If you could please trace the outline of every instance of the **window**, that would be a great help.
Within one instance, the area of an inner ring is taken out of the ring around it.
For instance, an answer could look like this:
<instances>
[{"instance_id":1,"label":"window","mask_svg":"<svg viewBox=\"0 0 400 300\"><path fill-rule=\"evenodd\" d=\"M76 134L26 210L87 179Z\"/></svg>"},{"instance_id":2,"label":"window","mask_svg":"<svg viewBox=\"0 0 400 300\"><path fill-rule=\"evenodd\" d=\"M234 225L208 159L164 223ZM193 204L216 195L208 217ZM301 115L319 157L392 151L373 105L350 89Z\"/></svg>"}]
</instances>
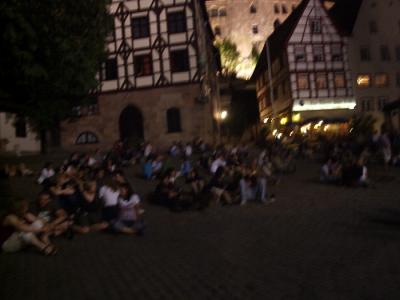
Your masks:
<instances>
[{"instance_id":1,"label":"window","mask_svg":"<svg viewBox=\"0 0 400 300\"><path fill-rule=\"evenodd\" d=\"M280 8L278 4L274 4L274 12L275 14L279 14L280 12Z\"/></svg>"},{"instance_id":2,"label":"window","mask_svg":"<svg viewBox=\"0 0 400 300\"><path fill-rule=\"evenodd\" d=\"M224 17L227 16L227 12L225 7L220 7L222 8L219 8L218 14L220 17Z\"/></svg>"},{"instance_id":3,"label":"window","mask_svg":"<svg viewBox=\"0 0 400 300\"><path fill-rule=\"evenodd\" d=\"M285 4L282 4L281 9L282 9L282 13L285 14L289 13L288 12L287 8Z\"/></svg>"},{"instance_id":4,"label":"window","mask_svg":"<svg viewBox=\"0 0 400 300\"><path fill-rule=\"evenodd\" d=\"M385 73L380 73L375 75L375 86L380 87L384 87L388 86L388 75Z\"/></svg>"},{"instance_id":5,"label":"window","mask_svg":"<svg viewBox=\"0 0 400 300\"><path fill-rule=\"evenodd\" d=\"M15 125L15 137L19 138L23 138L27 137L27 127L26 120L24 117L20 116L17 115L16 117L14 127Z\"/></svg>"},{"instance_id":6,"label":"window","mask_svg":"<svg viewBox=\"0 0 400 300\"><path fill-rule=\"evenodd\" d=\"M362 74L357 77L357 81L356 82L358 87L369 87L371 83L371 76L367 74Z\"/></svg>"},{"instance_id":7,"label":"window","mask_svg":"<svg viewBox=\"0 0 400 300\"><path fill-rule=\"evenodd\" d=\"M314 62L320 62L324 61L324 53L323 46L321 45L315 45L317 46L313 46L313 58Z\"/></svg>"},{"instance_id":8,"label":"window","mask_svg":"<svg viewBox=\"0 0 400 300\"><path fill-rule=\"evenodd\" d=\"M332 45L331 49L332 61L336 61L335 62L339 61L343 61L343 56L342 49L341 45L337 44L333 44L335 45Z\"/></svg>"},{"instance_id":9,"label":"window","mask_svg":"<svg viewBox=\"0 0 400 300\"><path fill-rule=\"evenodd\" d=\"M186 30L186 16L184 11L181 11L177 12L172 12L167 14L167 21L168 33L172 34L174 33L178 33L185 32Z\"/></svg>"},{"instance_id":10,"label":"window","mask_svg":"<svg viewBox=\"0 0 400 300\"><path fill-rule=\"evenodd\" d=\"M302 90L310 88L309 87L308 75L306 74L299 74L297 78L297 81L298 89Z\"/></svg>"},{"instance_id":11,"label":"window","mask_svg":"<svg viewBox=\"0 0 400 300\"><path fill-rule=\"evenodd\" d=\"M167 125L168 133L181 132L181 122L180 111L179 109L174 107L167 110Z\"/></svg>"},{"instance_id":12,"label":"window","mask_svg":"<svg viewBox=\"0 0 400 300\"><path fill-rule=\"evenodd\" d=\"M216 8L212 8L209 13L209 14L211 18L219 16L218 15L218 9Z\"/></svg>"},{"instance_id":13,"label":"window","mask_svg":"<svg viewBox=\"0 0 400 300\"><path fill-rule=\"evenodd\" d=\"M95 144L96 144L99 142L97 136L92 132L88 131L86 132L82 132L78 137L75 142L76 145Z\"/></svg>"},{"instance_id":14,"label":"window","mask_svg":"<svg viewBox=\"0 0 400 300\"><path fill-rule=\"evenodd\" d=\"M214 31L215 35L219 35L217 36L221 35L221 28L219 26L215 26Z\"/></svg>"},{"instance_id":15,"label":"window","mask_svg":"<svg viewBox=\"0 0 400 300\"><path fill-rule=\"evenodd\" d=\"M142 55L134 56L134 70L135 76L145 76L150 75L153 73L152 62L152 58L151 54L145 54L147 55Z\"/></svg>"},{"instance_id":16,"label":"window","mask_svg":"<svg viewBox=\"0 0 400 300\"><path fill-rule=\"evenodd\" d=\"M295 62L304 62L306 61L306 57L305 48L304 46L295 46L294 50Z\"/></svg>"},{"instance_id":17,"label":"window","mask_svg":"<svg viewBox=\"0 0 400 300\"><path fill-rule=\"evenodd\" d=\"M281 25L279 24L281 24L278 18L277 20L275 20L273 24L275 30L276 29Z\"/></svg>"},{"instance_id":18,"label":"window","mask_svg":"<svg viewBox=\"0 0 400 300\"><path fill-rule=\"evenodd\" d=\"M112 21L110 30L107 35L106 38L106 42L111 42L115 40L115 26L114 21Z\"/></svg>"},{"instance_id":19,"label":"window","mask_svg":"<svg viewBox=\"0 0 400 300\"><path fill-rule=\"evenodd\" d=\"M384 45L383 44L380 48L381 58L382 61L390 61L390 52L388 46Z\"/></svg>"},{"instance_id":20,"label":"window","mask_svg":"<svg viewBox=\"0 0 400 300\"><path fill-rule=\"evenodd\" d=\"M148 16L144 16L142 17L138 17L132 18L131 22L132 32L132 37L135 39L147 37L149 36L149 20Z\"/></svg>"},{"instance_id":21,"label":"window","mask_svg":"<svg viewBox=\"0 0 400 300\"><path fill-rule=\"evenodd\" d=\"M400 61L400 46L396 46L395 51L396 60L399 61Z\"/></svg>"},{"instance_id":22,"label":"window","mask_svg":"<svg viewBox=\"0 0 400 300\"><path fill-rule=\"evenodd\" d=\"M320 73L316 75L316 88L319 89L326 89L327 87L327 81L326 74L322 73Z\"/></svg>"},{"instance_id":23,"label":"window","mask_svg":"<svg viewBox=\"0 0 400 300\"><path fill-rule=\"evenodd\" d=\"M189 70L189 61L187 48L183 50L175 50L170 52L170 56L171 72L181 72Z\"/></svg>"},{"instance_id":24,"label":"window","mask_svg":"<svg viewBox=\"0 0 400 300\"><path fill-rule=\"evenodd\" d=\"M335 73L334 76L334 83L336 88L344 88L345 86L345 77L343 73Z\"/></svg>"},{"instance_id":25,"label":"window","mask_svg":"<svg viewBox=\"0 0 400 300\"><path fill-rule=\"evenodd\" d=\"M374 110L373 99L368 97L369 98L364 98L360 99L361 105L361 109L363 112L367 112L372 111Z\"/></svg>"},{"instance_id":26,"label":"window","mask_svg":"<svg viewBox=\"0 0 400 300\"><path fill-rule=\"evenodd\" d=\"M254 34L258 34L258 27L255 23L253 26L252 24L252 33Z\"/></svg>"},{"instance_id":27,"label":"window","mask_svg":"<svg viewBox=\"0 0 400 300\"><path fill-rule=\"evenodd\" d=\"M311 34L320 34L322 33L322 29L321 20L319 19L312 19L310 22L310 28Z\"/></svg>"},{"instance_id":28,"label":"window","mask_svg":"<svg viewBox=\"0 0 400 300\"><path fill-rule=\"evenodd\" d=\"M113 80L117 79L118 75L117 60L116 58L109 58L103 63L102 70L102 76L103 80Z\"/></svg>"},{"instance_id":29,"label":"window","mask_svg":"<svg viewBox=\"0 0 400 300\"><path fill-rule=\"evenodd\" d=\"M360 49L360 60L363 61L370 61L371 59L371 55L370 48L366 46L362 46Z\"/></svg>"},{"instance_id":30,"label":"window","mask_svg":"<svg viewBox=\"0 0 400 300\"><path fill-rule=\"evenodd\" d=\"M369 24L369 32L372 33L377 33L378 29L377 30L377 25L375 21L370 21Z\"/></svg>"},{"instance_id":31,"label":"window","mask_svg":"<svg viewBox=\"0 0 400 300\"><path fill-rule=\"evenodd\" d=\"M387 104L387 97L378 97L377 102L377 107L379 111L383 111L384 106Z\"/></svg>"},{"instance_id":32,"label":"window","mask_svg":"<svg viewBox=\"0 0 400 300\"><path fill-rule=\"evenodd\" d=\"M257 9L255 5L253 4L251 4L250 9L250 14L254 14L257 13Z\"/></svg>"}]
</instances>

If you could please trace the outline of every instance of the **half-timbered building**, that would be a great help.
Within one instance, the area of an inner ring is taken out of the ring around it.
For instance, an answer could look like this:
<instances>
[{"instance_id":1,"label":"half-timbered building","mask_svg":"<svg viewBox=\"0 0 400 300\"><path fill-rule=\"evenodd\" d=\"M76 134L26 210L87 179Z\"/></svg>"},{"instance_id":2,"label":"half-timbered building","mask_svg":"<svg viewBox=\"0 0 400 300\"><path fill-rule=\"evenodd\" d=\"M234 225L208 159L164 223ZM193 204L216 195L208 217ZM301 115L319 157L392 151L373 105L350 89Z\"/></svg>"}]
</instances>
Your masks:
<instances>
[{"instance_id":1,"label":"half-timbered building","mask_svg":"<svg viewBox=\"0 0 400 300\"><path fill-rule=\"evenodd\" d=\"M262 51L261 56L252 77L256 84L257 95L261 120L265 123L275 119L274 124L284 125L290 122L304 122L315 120L320 124L321 119L327 123L348 119L353 113L356 103L353 95L352 80L348 60L348 39L339 29L320 0L304 0L282 24L281 24L267 40Z\"/></svg>"},{"instance_id":2,"label":"half-timbered building","mask_svg":"<svg viewBox=\"0 0 400 300\"><path fill-rule=\"evenodd\" d=\"M108 9L114 20L112 33L107 37L107 46L108 57L101 65L98 75L99 84L96 100L92 105L85 107L77 107L74 112L75 117L62 125L62 139L64 146L80 146L90 144L98 144L106 147L119 139L133 141L148 140L161 146L176 140L188 140L198 136L208 140L213 133L213 121L218 112L216 77L217 59L215 50L212 44L213 36L203 1L196 0L113 0Z\"/></svg>"}]
</instances>

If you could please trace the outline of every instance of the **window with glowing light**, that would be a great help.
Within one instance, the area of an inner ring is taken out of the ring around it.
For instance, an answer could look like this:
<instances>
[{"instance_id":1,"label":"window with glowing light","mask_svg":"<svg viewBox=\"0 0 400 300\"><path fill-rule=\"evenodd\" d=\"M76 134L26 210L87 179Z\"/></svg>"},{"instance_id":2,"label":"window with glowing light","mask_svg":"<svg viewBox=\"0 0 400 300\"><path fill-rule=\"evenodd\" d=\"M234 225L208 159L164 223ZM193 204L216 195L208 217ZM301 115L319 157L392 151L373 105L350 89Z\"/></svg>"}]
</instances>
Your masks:
<instances>
[{"instance_id":1,"label":"window with glowing light","mask_svg":"<svg viewBox=\"0 0 400 300\"><path fill-rule=\"evenodd\" d=\"M326 89L327 87L327 78L325 73L318 73L316 76L316 81L315 81L317 90L318 89Z\"/></svg>"},{"instance_id":2,"label":"window with glowing light","mask_svg":"<svg viewBox=\"0 0 400 300\"><path fill-rule=\"evenodd\" d=\"M297 85L299 90L304 90L309 88L309 81L308 74L298 74L297 79Z\"/></svg>"},{"instance_id":3,"label":"window with glowing light","mask_svg":"<svg viewBox=\"0 0 400 300\"><path fill-rule=\"evenodd\" d=\"M388 86L388 74L384 73L378 73L380 74L376 74L375 77L374 82L375 86L380 87L384 87Z\"/></svg>"},{"instance_id":4,"label":"window with glowing light","mask_svg":"<svg viewBox=\"0 0 400 300\"><path fill-rule=\"evenodd\" d=\"M334 76L334 83L336 88L344 88L345 86L345 77L343 73L335 73Z\"/></svg>"},{"instance_id":5,"label":"window with glowing light","mask_svg":"<svg viewBox=\"0 0 400 300\"><path fill-rule=\"evenodd\" d=\"M371 83L371 76L367 74L362 74L357 77L357 81L356 82L358 87L369 87Z\"/></svg>"}]
</instances>

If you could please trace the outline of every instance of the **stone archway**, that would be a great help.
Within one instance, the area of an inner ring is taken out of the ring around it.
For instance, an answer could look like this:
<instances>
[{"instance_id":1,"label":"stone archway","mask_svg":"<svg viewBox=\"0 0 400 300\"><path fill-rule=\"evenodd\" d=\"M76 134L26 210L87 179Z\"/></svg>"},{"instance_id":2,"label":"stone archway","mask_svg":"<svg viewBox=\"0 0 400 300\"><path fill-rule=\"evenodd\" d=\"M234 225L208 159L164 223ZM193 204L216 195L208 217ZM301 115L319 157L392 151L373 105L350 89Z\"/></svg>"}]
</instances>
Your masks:
<instances>
[{"instance_id":1,"label":"stone archway","mask_svg":"<svg viewBox=\"0 0 400 300\"><path fill-rule=\"evenodd\" d=\"M136 107L132 105L129 105L121 112L119 120L119 125L120 139L125 142L132 145L137 143L143 141L144 137L144 133L143 118L141 111Z\"/></svg>"}]
</instances>

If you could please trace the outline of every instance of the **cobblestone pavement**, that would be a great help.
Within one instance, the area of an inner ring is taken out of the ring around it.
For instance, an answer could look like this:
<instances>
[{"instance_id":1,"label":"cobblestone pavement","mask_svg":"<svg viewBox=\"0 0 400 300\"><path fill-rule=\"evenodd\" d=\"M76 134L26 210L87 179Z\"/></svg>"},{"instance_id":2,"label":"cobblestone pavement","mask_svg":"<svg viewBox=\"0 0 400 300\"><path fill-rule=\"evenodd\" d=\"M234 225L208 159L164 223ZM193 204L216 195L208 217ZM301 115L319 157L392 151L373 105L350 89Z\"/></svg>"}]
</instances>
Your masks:
<instances>
[{"instance_id":1,"label":"cobblestone pavement","mask_svg":"<svg viewBox=\"0 0 400 300\"><path fill-rule=\"evenodd\" d=\"M101 299L324 299L400 299L400 203L399 172L386 177L381 176L381 170L375 171L376 187L367 189L354 189L320 185L314 181L314 174L318 174L318 167L313 164L307 165L303 163L296 174L286 177L276 189L277 201L273 204L211 208L201 212L171 213L159 207L147 206L147 218L148 228L144 237L139 238L104 234L93 234L75 237L72 241L61 239L57 241L62 251L55 257L47 258L34 253L0 254L0 299L54 299L58 300ZM19 187L17 193L35 192L31 179L14 179L13 185ZM143 194L150 190L154 184L134 179L135 185Z\"/></svg>"}]
</instances>

